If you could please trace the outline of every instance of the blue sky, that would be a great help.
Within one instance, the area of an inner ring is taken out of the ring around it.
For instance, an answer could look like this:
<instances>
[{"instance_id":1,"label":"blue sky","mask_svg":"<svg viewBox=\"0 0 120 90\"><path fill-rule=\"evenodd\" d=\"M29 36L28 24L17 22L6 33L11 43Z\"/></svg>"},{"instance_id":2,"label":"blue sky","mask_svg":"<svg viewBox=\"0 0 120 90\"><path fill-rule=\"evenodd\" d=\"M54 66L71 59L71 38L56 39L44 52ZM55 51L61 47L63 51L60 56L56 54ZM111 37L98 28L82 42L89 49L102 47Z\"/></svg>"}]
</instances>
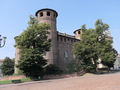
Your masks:
<instances>
[{"instance_id":1,"label":"blue sky","mask_svg":"<svg viewBox=\"0 0 120 90\"><path fill-rule=\"evenodd\" d=\"M27 26L27 22L29 21L29 15L35 15L35 12L40 9L46 8L50 8L55 10L58 12L57 25L57 30L63 33L67 33L68 34L73 35L73 31L80 28L82 26L80 25L86 24L87 26L85 27L90 28L94 28L94 24L97 19L102 19L104 23L105 23L109 24L110 28L111 35L113 38L114 44L113 42L113 47L120 53L120 10L120 0L0 0L0 34L7 37L6 45L2 48L0 48L0 59L4 59L7 56L11 58L14 58L15 56L15 48L12 46L15 44L14 37L18 35L24 31L22 30L25 30Z\"/></svg>"}]
</instances>

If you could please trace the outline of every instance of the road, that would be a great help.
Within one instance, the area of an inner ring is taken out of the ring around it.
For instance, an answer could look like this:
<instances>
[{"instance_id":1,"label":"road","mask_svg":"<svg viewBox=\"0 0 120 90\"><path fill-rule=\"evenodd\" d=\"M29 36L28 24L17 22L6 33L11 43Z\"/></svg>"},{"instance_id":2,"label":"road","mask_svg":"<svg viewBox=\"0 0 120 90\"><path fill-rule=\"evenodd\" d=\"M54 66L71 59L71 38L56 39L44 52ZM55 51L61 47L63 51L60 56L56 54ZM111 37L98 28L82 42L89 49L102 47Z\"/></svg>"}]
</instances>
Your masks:
<instances>
[{"instance_id":1,"label":"road","mask_svg":"<svg viewBox=\"0 0 120 90\"><path fill-rule=\"evenodd\" d=\"M56 79L48 80L38 81L28 82L16 84L12 84L0 85L0 90L120 90L120 73L115 73L113 74L96 75L90 75L75 77L68 78Z\"/></svg>"}]
</instances>

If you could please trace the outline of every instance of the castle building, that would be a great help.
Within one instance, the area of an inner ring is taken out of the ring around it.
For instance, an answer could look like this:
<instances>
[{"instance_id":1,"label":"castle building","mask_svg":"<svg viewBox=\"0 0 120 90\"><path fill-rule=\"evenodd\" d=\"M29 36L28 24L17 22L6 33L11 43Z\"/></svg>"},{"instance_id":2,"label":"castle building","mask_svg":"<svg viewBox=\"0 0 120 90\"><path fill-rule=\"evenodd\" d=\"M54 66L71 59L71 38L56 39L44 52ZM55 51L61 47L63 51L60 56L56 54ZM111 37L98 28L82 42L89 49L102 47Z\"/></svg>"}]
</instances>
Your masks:
<instances>
[{"instance_id":1,"label":"castle building","mask_svg":"<svg viewBox=\"0 0 120 90\"><path fill-rule=\"evenodd\" d=\"M66 34L67 33L61 33L58 31L57 30L57 25L56 27L58 13L55 10L46 8L45 9L41 9L36 12L35 15L38 19L39 23L45 23L50 24L51 29L47 31L51 32L50 33L50 35L48 35L48 38L52 39L51 40L52 45L50 51L46 53L47 54L43 57L46 59L48 59L48 64L54 64L58 66L63 70L66 70L66 68L69 62L75 58L75 55L73 55L72 50L73 44L76 42L80 41L80 34L82 33L81 30L81 29L76 30L72 33L74 33L74 36ZM15 56L15 64L18 64L18 59L19 61L20 55L17 53L19 53L19 49L17 48L16 47ZM103 65L99 64L98 67L99 68L103 67ZM15 73L17 73L17 68L15 68ZM109 39L112 39L111 35L110 37L109 35ZM110 32L109 32L105 34L110 34Z\"/></svg>"},{"instance_id":2,"label":"castle building","mask_svg":"<svg viewBox=\"0 0 120 90\"><path fill-rule=\"evenodd\" d=\"M52 45L50 51L45 54L47 55L43 58L48 59L48 64L54 64L58 66L63 70L65 70L68 63L75 58L75 55L73 55L72 50L73 45L74 43L79 41L80 40L80 36L81 30L79 29L74 31L75 36L74 34L74 36L66 34L67 33L61 33L58 31L57 30L57 25L56 27L58 13L55 10L46 8L47 9L41 9L36 12L35 15L38 19L39 23L45 23L50 24L51 28L52 29L48 30L50 33L50 35L48 35L48 38L52 39L51 40ZM15 56L15 64L18 64L18 61L20 57L18 53L19 53L19 49L17 48L16 47ZM15 68L15 73L17 73L17 68Z\"/></svg>"},{"instance_id":3,"label":"castle building","mask_svg":"<svg viewBox=\"0 0 120 90\"><path fill-rule=\"evenodd\" d=\"M114 63L114 69L115 69L119 70L118 69L120 70L120 54L116 57L116 61Z\"/></svg>"},{"instance_id":4,"label":"castle building","mask_svg":"<svg viewBox=\"0 0 120 90\"><path fill-rule=\"evenodd\" d=\"M0 61L0 67L2 65L4 60L2 58ZM2 73L1 67L0 70L0 78L3 74Z\"/></svg>"}]
</instances>

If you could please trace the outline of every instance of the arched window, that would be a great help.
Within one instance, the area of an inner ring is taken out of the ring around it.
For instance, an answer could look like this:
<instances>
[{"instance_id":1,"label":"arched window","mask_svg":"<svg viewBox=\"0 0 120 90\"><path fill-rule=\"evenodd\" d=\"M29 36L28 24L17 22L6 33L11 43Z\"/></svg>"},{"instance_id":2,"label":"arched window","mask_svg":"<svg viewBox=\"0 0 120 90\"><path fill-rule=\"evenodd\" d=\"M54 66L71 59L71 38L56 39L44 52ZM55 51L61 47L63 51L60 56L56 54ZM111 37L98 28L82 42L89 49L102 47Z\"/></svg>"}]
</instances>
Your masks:
<instances>
[{"instance_id":1,"label":"arched window","mask_svg":"<svg viewBox=\"0 0 120 90\"><path fill-rule=\"evenodd\" d=\"M65 58L68 58L68 51L65 51L64 54Z\"/></svg>"}]
</instances>

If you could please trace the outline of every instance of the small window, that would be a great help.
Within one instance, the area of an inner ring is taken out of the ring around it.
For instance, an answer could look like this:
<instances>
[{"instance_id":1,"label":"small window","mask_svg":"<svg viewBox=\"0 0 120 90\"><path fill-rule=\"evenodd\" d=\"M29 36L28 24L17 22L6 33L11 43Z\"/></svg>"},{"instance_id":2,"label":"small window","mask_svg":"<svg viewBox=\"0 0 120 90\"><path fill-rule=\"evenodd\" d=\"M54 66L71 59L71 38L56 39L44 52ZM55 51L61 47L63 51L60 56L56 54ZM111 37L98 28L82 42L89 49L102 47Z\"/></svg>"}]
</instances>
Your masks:
<instances>
[{"instance_id":1,"label":"small window","mask_svg":"<svg viewBox=\"0 0 120 90\"><path fill-rule=\"evenodd\" d=\"M68 40L69 42L69 37Z\"/></svg>"},{"instance_id":2,"label":"small window","mask_svg":"<svg viewBox=\"0 0 120 90\"><path fill-rule=\"evenodd\" d=\"M78 34L80 34L80 31L78 31Z\"/></svg>"},{"instance_id":3,"label":"small window","mask_svg":"<svg viewBox=\"0 0 120 90\"><path fill-rule=\"evenodd\" d=\"M50 16L50 12L47 12L47 16Z\"/></svg>"},{"instance_id":4,"label":"small window","mask_svg":"<svg viewBox=\"0 0 120 90\"><path fill-rule=\"evenodd\" d=\"M64 38L64 42L66 42L66 38Z\"/></svg>"},{"instance_id":5,"label":"small window","mask_svg":"<svg viewBox=\"0 0 120 90\"><path fill-rule=\"evenodd\" d=\"M57 41L59 41L59 37L57 37Z\"/></svg>"},{"instance_id":6,"label":"small window","mask_svg":"<svg viewBox=\"0 0 120 90\"><path fill-rule=\"evenodd\" d=\"M55 13L54 16L55 17L56 17Z\"/></svg>"},{"instance_id":7,"label":"small window","mask_svg":"<svg viewBox=\"0 0 120 90\"><path fill-rule=\"evenodd\" d=\"M61 40L62 42L62 38L61 36Z\"/></svg>"},{"instance_id":8,"label":"small window","mask_svg":"<svg viewBox=\"0 0 120 90\"><path fill-rule=\"evenodd\" d=\"M41 18L43 16L43 12L41 12L40 15Z\"/></svg>"},{"instance_id":9,"label":"small window","mask_svg":"<svg viewBox=\"0 0 120 90\"><path fill-rule=\"evenodd\" d=\"M65 58L68 58L68 52L66 50L64 53Z\"/></svg>"}]
</instances>

